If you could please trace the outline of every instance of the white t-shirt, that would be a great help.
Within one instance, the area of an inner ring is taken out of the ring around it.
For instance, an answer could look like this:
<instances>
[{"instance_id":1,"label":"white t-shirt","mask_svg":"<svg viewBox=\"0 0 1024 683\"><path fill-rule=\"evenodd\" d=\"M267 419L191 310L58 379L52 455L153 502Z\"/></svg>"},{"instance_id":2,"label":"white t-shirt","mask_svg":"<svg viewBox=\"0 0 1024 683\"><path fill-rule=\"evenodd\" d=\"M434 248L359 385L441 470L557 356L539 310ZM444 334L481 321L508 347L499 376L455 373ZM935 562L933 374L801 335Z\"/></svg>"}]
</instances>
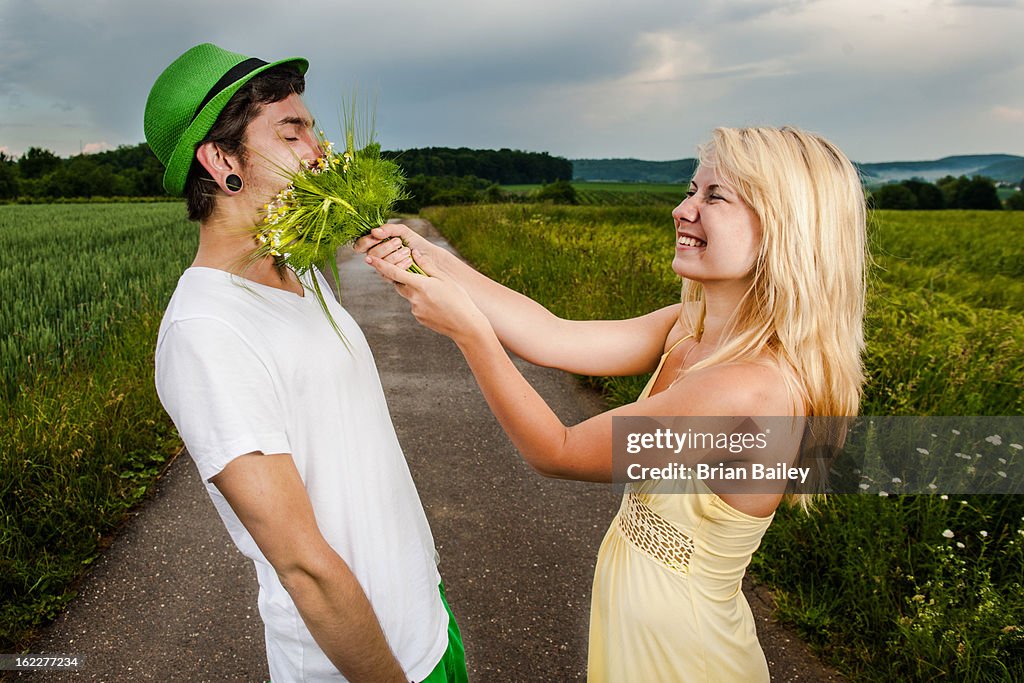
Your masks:
<instances>
[{"instance_id":1,"label":"white t-shirt","mask_svg":"<svg viewBox=\"0 0 1024 683\"><path fill-rule=\"evenodd\" d=\"M307 491L322 535L352 570L372 604L391 649L411 680L420 680L430 673L447 647L447 615L439 596L435 549L428 523L392 424L372 355L359 326L331 296L326 280L316 273L333 317L349 343L349 351L333 329L307 279L305 296L249 281L220 270L192 266L181 277L163 318L156 349L156 386L161 401L177 427L235 544L256 566L260 588L259 609L265 624L270 675L275 682L345 680L316 644L277 575L218 489L208 481L236 457L253 452L290 453Z\"/></svg>"}]
</instances>

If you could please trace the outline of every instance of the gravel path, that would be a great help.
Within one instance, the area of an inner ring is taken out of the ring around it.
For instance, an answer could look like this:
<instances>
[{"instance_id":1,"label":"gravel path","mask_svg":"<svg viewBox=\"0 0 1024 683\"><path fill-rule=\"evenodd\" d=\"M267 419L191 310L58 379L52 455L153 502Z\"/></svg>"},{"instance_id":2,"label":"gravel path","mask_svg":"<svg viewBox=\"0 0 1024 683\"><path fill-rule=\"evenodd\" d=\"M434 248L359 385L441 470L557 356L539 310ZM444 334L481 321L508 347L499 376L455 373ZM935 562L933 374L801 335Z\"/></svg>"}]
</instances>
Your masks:
<instances>
[{"instance_id":1,"label":"gravel path","mask_svg":"<svg viewBox=\"0 0 1024 683\"><path fill-rule=\"evenodd\" d=\"M472 681L551 682L584 681L590 588L598 546L619 502L611 487L544 479L524 465L489 411L454 343L418 326L399 297L357 258L343 258L340 265L344 304L361 325L374 351L391 412L433 529L450 602L464 632ZM253 568L233 547L186 453L175 461L80 586L78 598L30 649L37 654L78 654L87 660L79 672L13 674L8 677L47 681L263 681L267 677ZM843 679L820 664L794 635L771 619L771 597L767 590L745 587L775 681L838 681ZM519 363L524 373L566 423L577 422L604 409L599 397L566 374ZM445 242L426 221L407 221L439 244Z\"/></svg>"}]
</instances>

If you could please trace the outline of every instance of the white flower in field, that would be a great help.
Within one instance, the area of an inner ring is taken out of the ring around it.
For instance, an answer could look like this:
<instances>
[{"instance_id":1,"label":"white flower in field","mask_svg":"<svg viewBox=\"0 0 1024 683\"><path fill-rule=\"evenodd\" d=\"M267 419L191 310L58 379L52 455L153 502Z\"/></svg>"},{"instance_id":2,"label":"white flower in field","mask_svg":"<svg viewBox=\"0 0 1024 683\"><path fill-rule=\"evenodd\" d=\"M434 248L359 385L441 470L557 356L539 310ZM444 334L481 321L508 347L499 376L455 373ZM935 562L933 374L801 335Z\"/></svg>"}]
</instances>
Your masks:
<instances>
[{"instance_id":1,"label":"white flower in field","mask_svg":"<svg viewBox=\"0 0 1024 683\"><path fill-rule=\"evenodd\" d=\"M928 486L928 488L932 490L936 490L937 488L937 487L934 483L930 483Z\"/></svg>"},{"instance_id":2,"label":"white flower in field","mask_svg":"<svg viewBox=\"0 0 1024 683\"><path fill-rule=\"evenodd\" d=\"M976 469L974 466L971 466L967 467L966 472L969 474L974 474L976 473Z\"/></svg>"},{"instance_id":3,"label":"white flower in field","mask_svg":"<svg viewBox=\"0 0 1024 683\"><path fill-rule=\"evenodd\" d=\"M960 503L962 505L966 505L969 503L965 500L961 500Z\"/></svg>"},{"instance_id":4,"label":"white flower in field","mask_svg":"<svg viewBox=\"0 0 1024 683\"><path fill-rule=\"evenodd\" d=\"M870 486L870 485L866 483L862 483L858 485L861 490L866 490L871 487Z\"/></svg>"},{"instance_id":5,"label":"white flower in field","mask_svg":"<svg viewBox=\"0 0 1024 683\"><path fill-rule=\"evenodd\" d=\"M965 545L961 542L958 541L956 544L957 547L961 549L965 549Z\"/></svg>"},{"instance_id":6,"label":"white flower in field","mask_svg":"<svg viewBox=\"0 0 1024 683\"><path fill-rule=\"evenodd\" d=\"M1005 458L998 458L998 459L1000 463L1005 465L1007 462Z\"/></svg>"},{"instance_id":7,"label":"white flower in field","mask_svg":"<svg viewBox=\"0 0 1024 683\"><path fill-rule=\"evenodd\" d=\"M954 429L951 429L952 433L956 435L960 435L962 433L958 430Z\"/></svg>"},{"instance_id":8,"label":"white flower in field","mask_svg":"<svg viewBox=\"0 0 1024 683\"><path fill-rule=\"evenodd\" d=\"M946 538L953 538L955 535L953 531L949 529L947 529L942 532L942 536Z\"/></svg>"},{"instance_id":9,"label":"white flower in field","mask_svg":"<svg viewBox=\"0 0 1024 683\"><path fill-rule=\"evenodd\" d=\"M988 532L986 530L982 530L981 529L980 534L982 537L986 537L988 536Z\"/></svg>"},{"instance_id":10,"label":"white flower in field","mask_svg":"<svg viewBox=\"0 0 1024 683\"><path fill-rule=\"evenodd\" d=\"M889 493L885 491L879 491L878 495L881 497L888 497L889 495Z\"/></svg>"},{"instance_id":11,"label":"white flower in field","mask_svg":"<svg viewBox=\"0 0 1024 683\"><path fill-rule=\"evenodd\" d=\"M892 483L897 484L898 484L902 483L902 480L898 477L893 477L892 479Z\"/></svg>"},{"instance_id":12,"label":"white flower in field","mask_svg":"<svg viewBox=\"0 0 1024 683\"><path fill-rule=\"evenodd\" d=\"M936 438L937 438L938 435L934 433L931 433L931 437Z\"/></svg>"},{"instance_id":13,"label":"white flower in field","mask_svg":"<svg viewBox=\"0 0 1024 683\"><path fill-rule=\"evenodd\" d=\"M924 448L916 448L917 452L923 455L928 455L930 454L928 450Z\"/></svg>"},{"instance_id":14,"label":"white flower in field","mask_svg":"<svg viewBox=\"0 0 1024 683\"><path fill-rule=\"evenodd\" d=\"M1020 444L1016 443L1012 443L1011 442L1010 447L1016 450L1024 450L1024 446Z\"/></svg>"},{"instance_id":15,"label":"white flower in field","mask_svg":"<svg viewBox=\"0 0 1024 683\"><path fill-rule=\"evenodd\" d=\"M1002 444L1002 440L1000 435L992 435L985 438L985 441L997 446Z\"/></svg>"},{"instance_id":16,"label":"white flower in field","mask_svg":"<svg viewBox=\"0 0 1024 683\"><path fill-rule=\"evenodd\" d=\"M1006 472L1002 471L997 471L997 474L1002 477L1005 478L1008 476Z\"/></svg>"},{"instance_id":17,"label":"white flower in field","mask_svg":"<svg viewBox=\"0 0 1024 683\"><path fill-rule=\"evenodd\" d=\"M943 494L939 497L943 500L948 500L949 498L950 497L946 494Z\"/></svg>"}]
</instances>

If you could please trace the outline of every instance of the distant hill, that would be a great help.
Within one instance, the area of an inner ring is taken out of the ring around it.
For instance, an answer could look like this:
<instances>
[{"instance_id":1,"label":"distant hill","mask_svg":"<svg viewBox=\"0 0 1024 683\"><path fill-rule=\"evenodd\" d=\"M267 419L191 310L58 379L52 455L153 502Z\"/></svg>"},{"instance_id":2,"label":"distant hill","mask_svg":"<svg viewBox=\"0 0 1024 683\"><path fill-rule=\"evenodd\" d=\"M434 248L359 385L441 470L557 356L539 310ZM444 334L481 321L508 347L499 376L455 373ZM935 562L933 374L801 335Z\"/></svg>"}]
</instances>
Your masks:
<instances>
[{"instance_id":1,"label":"distant hill","mask_svg":"<svg viewBox=\"0 0 1024 683\"><path fill-rule=\"evenodd\" d=\"M672 161L648 161L629 158L625 159L580 159L572 160L573 168L573 178L578 180L662 183L683 183L689 180L697 165L697 159L684 159Z\"/></svg>"},{"instance_id":2,"label":"distant hill","mask_svg":"<svg viewBox=\"0 0 1024 683\"><path fill-rule=\"evenodd\" d=\"M985 176L998 180L1017 183L1024 177L1024 157L1004 154L952 156L933 161L909 161L857 164L867 184L917 178L933 181L948 175ZM647 182L687 182L697 165L696 159L684 159L673 161L647 161L630 159L572 159L574 179L592 181Z\"/></svg>"},{"instance_id":3,"label":"distant hill","mask_svg":"<svg viewBox=\"0 0 1024 683\"><path fill-rule=\"evenodd\" d=\"M871 163L857 165L868 182L879 182L898 181L914 177L932 181L948 175L958 176L962 175L971 176L979 175L1010 182L1019 182L1024 175L1024 157L1000 154L972 155L953 156L931 161Z\"/></svg>"}]
</instances>

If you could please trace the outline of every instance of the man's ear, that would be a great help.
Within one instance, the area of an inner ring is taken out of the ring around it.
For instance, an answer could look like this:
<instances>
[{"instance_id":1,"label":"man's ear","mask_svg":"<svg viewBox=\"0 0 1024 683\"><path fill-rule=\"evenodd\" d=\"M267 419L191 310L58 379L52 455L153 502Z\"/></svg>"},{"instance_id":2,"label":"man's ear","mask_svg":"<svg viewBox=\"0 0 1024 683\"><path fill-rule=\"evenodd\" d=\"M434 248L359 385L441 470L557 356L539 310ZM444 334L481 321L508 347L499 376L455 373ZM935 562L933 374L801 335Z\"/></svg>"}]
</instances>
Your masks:
<instances>
[{"instance_id":1,"label":"man's ear","mask_svg":"<svg viewBox=\"0 0 1024 683\"><path fill-rule=\"evenodd\" d=\"M207 142L200 145L196 151L196 158L225 194L236 194L227 188L225 180L229 175L238 173L241 166L240 161L236 156L228 154L215 142Z\"/></svg>"}]
</instances>

